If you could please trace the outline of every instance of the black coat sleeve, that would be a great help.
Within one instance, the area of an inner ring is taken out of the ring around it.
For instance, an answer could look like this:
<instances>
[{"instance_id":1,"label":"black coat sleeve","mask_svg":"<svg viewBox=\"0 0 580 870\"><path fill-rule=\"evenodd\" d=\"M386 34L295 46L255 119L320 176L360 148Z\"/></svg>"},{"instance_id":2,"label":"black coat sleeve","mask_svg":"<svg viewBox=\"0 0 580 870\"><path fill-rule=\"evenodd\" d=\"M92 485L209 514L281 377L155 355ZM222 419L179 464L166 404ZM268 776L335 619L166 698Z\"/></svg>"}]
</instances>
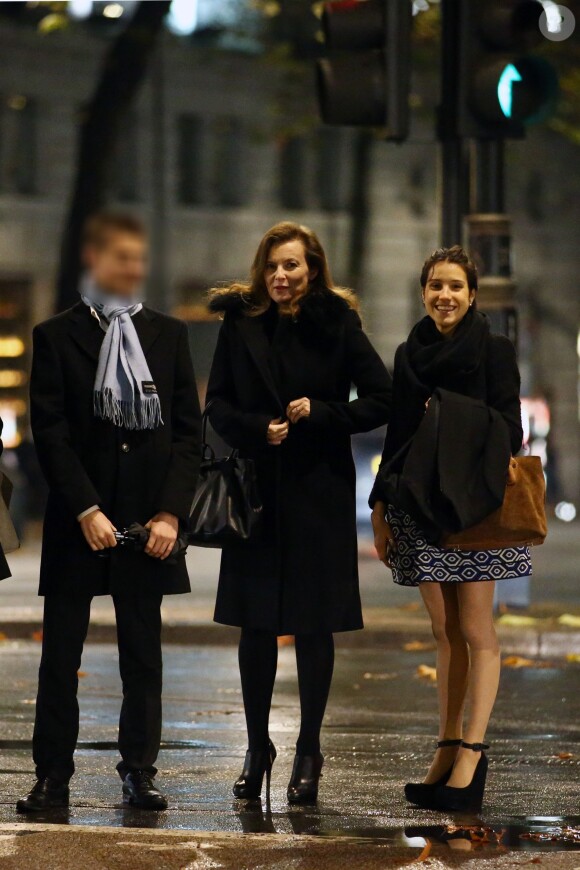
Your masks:
<instances>
[{"instance_id":1,"label":"black coat sleeve","mask_svg":"<svg viewBox=\"0 0 580 870\"><path fill-rule=\"evenodd\" d=\"M53 342L43 325L33 328L33 355L30 385L30 398L31 426L39 461L50 488L63 498L75 517L91 506L101 504L101 498L89 477L71 443L71 435L65 409L65 398L64 381L61 361Z\"/></svg>"},{"instance_id":2,"label":"black coat sleeve","mask_svg":"<svg viewBox=\"0 0 580 870\"><path fill-rule=\"evenodd\" d=\"M329 428L348 434L353 434L370 431L388 422L390 415L392 400L392 383L391 378L383 362L363 330L359 315L352 309L347 312L345 329L346 353L349 378L357 390L357 399L350 401L326 401L315 399L311 400L310 425L317 428Z\"/></svg>"},{"instance_id":3,"label":"black coat sleeve","mask_svg":"<svg viewBox=\"0 0 580 870\"><path fill-rule=\"evenodd\" d=\"M201 460L201 414L198 394L189 345L187 328L185 324L181 324L178 340L175 365L174 388L171 412L172 424L172 440L171 457L167 474L160 501L159 510L169 512L186 522L189 516Z\"/></svg>"},{"instance_id":4,"label":"black coat sleeve","mask_svg":"<svg viewBox=\"0 0 580 870\"><path fill-rule=\"evenodd\" d=\"M229 333L229 321L227 313L220 328L211 368L206 396L206 406L212 405L209 409L209 419L214 429L229 446L241 450L253 450L267 447L267 430L272 418L269 414L243 411L239 406L235 392Z\"/></svg>"},{"instance_id":5,"label":"black coat sleeve","mask_svg":"<svg viewBox=\"0 0 580 870\"><path fill-rule=\"evenodd\" d=\"M505 421L509 430L512 455L517 454L521 448L523 439L523 431L521 417L520 386L521 382L514 345L507 337L499 335L492 335L490 342L487 363L487 404L499 412Z\"/></svg>"}]
</instances>

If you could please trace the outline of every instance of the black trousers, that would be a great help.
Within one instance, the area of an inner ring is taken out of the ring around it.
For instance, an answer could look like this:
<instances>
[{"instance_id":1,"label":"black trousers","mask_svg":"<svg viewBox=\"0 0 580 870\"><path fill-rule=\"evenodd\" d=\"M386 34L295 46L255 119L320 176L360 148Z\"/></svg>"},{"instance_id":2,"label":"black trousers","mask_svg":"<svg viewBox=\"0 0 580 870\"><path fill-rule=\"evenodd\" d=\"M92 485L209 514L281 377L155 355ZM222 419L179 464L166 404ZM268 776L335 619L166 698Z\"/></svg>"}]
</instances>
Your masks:
<instances>
[{"instance_id":1,"label":"black trousers","mask_svg":"<svg viewBox=\"0 0 580 870\"><path fill-rule=\"evenodd\" d=\"M48 777L67 782L74 772L73 758L79 731L78 672L90 617L91 597L67 597L54 595L44 597L43 639L33 741L33 756L38 778ZM153 775L157 772L154 766L160 746L162 715L161 699L162 689L161 613L162 595L144 597L113 597L116 616L120 672L123 690L118 742L121 760L117 767L122 779L130 770L144 770Z\"/></svg>"}]
</instances>

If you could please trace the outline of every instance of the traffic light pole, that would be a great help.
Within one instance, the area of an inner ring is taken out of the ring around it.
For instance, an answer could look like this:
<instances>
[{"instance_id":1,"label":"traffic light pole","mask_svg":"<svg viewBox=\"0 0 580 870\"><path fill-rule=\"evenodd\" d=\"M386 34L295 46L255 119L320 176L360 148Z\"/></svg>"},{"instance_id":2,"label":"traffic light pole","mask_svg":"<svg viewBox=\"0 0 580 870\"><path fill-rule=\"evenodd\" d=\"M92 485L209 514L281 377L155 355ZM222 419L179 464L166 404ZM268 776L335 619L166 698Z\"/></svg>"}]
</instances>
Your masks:
<instances>
[{"instance_id":1,"label":"traffic light pole","mask_svg":"<svg viewBox=\"0 0 580 870\"><path fill-rule=\"evenodd\" d=\"M464 141L457 131L456 108L458 101L460 66L458 49L461 37L460 21L462 0L442 0L441 100L438 112L437 126L438 137L441 143L440 157L441 177L440 199L441 205L441 244L446 247L461 243L463 218L466 210L469 181L465 158Z\"/></svg>"},{"instance_id":2,"label":"traffic light pole","mask_svg":"<svg viewBox=\"0 0 580 870\"><path fill-rule=\"evenodd\" d=\"M473 140L470 155L470 211L474 213L478 212L491 213L503 213L505 205L504 169L505 151L503 139L490 139L486 140Z\"/></svg>"}]
</instances>

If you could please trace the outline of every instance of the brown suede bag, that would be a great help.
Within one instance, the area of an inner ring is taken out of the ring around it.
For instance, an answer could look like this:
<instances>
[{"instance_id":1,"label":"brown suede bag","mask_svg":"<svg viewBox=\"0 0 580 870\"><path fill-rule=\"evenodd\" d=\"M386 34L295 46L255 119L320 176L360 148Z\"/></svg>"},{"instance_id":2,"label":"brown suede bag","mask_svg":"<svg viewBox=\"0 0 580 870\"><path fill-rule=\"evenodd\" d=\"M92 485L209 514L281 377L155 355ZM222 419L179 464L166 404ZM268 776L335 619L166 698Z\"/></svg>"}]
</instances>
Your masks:
<instances>
[{"instance_id":1,"label":"brown suede bag","mask_svg":"<svg viewBox=\"0 0 580 870\"><path fill-rule=\"evenodd\" d=\"M440 545L443 549L455 549L471 551L497 549L526 545L541 545L547 536L547 525L545 507L545 480L541 460L538 456L524 456L510 459L504 502L501 507L475 526L456 533L444 533Z\"/></svg>"}]
</instances>

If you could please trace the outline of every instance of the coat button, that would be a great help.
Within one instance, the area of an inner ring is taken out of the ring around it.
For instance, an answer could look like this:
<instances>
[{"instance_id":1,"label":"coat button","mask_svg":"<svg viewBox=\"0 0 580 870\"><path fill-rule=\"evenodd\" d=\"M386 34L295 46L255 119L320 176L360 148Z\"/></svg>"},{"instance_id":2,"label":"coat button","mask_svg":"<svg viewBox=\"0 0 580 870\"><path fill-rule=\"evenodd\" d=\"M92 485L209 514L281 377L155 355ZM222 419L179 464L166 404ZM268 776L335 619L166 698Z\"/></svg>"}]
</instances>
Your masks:
<instances>
[{"instance_id":1,"label":"coat button","mask_svg":"<svg viewBox=\"0 0 580 870\"><path fill-rule=\"evenodd\" d=\"M121 448L122 452L127 453L130 451L130 445L127 443L125 442L121 444Z\"/></svg>"}]
</instances>

